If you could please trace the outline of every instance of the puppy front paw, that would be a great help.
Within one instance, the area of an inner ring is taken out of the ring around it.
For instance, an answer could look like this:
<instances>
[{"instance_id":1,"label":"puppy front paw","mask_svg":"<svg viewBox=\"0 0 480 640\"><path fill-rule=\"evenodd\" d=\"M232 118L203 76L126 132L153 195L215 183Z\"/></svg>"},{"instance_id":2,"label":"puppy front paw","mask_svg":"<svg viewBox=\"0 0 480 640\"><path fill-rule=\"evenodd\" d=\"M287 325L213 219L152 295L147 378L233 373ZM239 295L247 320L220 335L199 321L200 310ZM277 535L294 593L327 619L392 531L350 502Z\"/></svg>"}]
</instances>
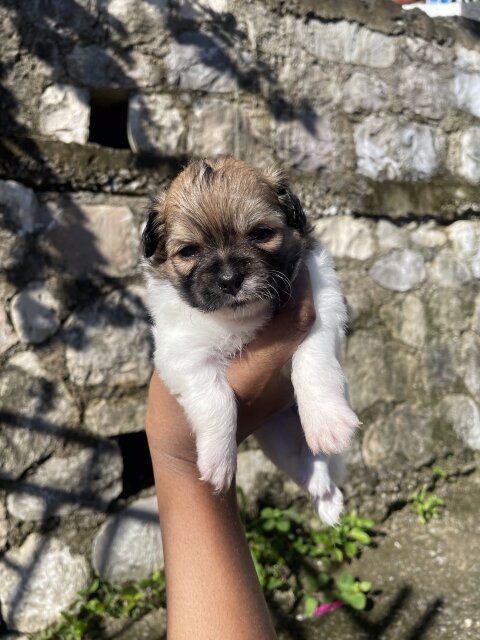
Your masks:
<instances>
[{"instance_id":1,"label":"puppy front paw","mask_svg":"<svg viewBox=\"0 0 480 640\"><path fill-rule=\"evenodd\" d=\"M231 485L236 469L236 444L234 439L226 448L224 442L222 447L217 447L209 441L208 445L197 442L197 449L198 453L197 464L200 474L200 479L211 484L217 493L228 489Z\"/></svg>"},{"instance_id":2,"label":"puppy front paw","mask_svg":"<svg viewBox=\"0 0 480 640\"><path fill-rule=\"evenodd\" d=\"M322 452L330 454L342 452L347 448L355 430L359 427L361 423L353 410L343 401L322 404L317 410L304 411L299 407L300 416L306 439L309 447L315 455Z\"/></svg>"}]
</instances>

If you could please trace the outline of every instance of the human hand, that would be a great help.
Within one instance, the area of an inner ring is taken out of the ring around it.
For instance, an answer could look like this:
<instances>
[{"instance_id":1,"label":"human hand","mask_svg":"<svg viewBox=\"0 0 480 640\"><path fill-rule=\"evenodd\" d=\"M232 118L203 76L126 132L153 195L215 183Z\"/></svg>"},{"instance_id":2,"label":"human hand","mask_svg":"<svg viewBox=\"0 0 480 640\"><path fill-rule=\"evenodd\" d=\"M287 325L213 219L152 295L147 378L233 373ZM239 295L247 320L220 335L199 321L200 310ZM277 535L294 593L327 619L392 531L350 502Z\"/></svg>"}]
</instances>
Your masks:
<instances>
[{"instance_id":1,"label":"human hand","mask_svg":"<svg viewBox=\"0 0 480 640\"><path fill-rule=\"evenodd\" d=\"M310 330L315 320L315 312L308 270L303 269L294 282L291 299L269 322L243 351L235 357L228 371L228 379L238 399L237 442L241 442L269 419L288 408L294 401L293 389L290 380L285 377L281 371ZM175 397L171 395L155 371L150 382L147 407L146 428L151 454L158 471L159 466L166 470L191 474L197 477L195 440L183 411Z\"/></svg>"}]
</instances>

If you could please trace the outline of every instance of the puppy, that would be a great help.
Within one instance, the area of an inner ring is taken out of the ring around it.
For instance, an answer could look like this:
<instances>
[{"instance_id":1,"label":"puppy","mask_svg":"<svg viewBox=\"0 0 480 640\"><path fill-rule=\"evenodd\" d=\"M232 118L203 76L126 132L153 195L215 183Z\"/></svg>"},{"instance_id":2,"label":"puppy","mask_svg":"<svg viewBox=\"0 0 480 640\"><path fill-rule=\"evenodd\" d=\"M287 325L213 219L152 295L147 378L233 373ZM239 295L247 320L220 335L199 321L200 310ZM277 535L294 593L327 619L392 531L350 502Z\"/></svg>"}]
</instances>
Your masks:
<instances>
[{"instance_id":1,"label":"puppy","mask_svg":"<svg viewBox=\"0 0 480 640\"><path fill-rule=\"evenodd\" d=\"M196 436L198 467L202 478L219 491L229 487L236 469L236 429L237 409L235 395L227 381L226 371L232 357L244 347L285 300L301 265L306 264L310 274L317 318L310 333L298 348L292 360L291 375L299 412L291 410L281 417L282 429L269 423L257 435L260 445L269 457L310 493L321 518L330 525L336 522L342 509L342 495L336 485L341 480L341 462L337 454L346 448L358 421L346 399L346 382L338 357L338 348L346 320L346 311L336 275L325 249L314 243L303 209L280 171L262 172L234 159L193 161L151 205L143 237L149 307L153 322L156 369L171 393L177 394Z\"/></svg>"}]
</instances>

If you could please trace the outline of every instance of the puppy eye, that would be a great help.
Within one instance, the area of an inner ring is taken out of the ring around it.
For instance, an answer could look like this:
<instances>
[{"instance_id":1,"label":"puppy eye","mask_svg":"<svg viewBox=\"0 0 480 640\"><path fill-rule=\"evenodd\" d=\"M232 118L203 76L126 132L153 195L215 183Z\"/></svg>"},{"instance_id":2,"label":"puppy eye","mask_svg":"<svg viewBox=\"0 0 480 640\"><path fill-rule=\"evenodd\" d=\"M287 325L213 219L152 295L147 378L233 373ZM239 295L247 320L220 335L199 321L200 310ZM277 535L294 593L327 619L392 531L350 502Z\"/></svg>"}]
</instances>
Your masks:
<instances>
[{"instance_id":1,"label":"puppy eye","mask_svg":"<svg viewBox=\"0 0 480 640\"><path fill-rule=\"evenodd\" d=\"M199 251L198 247L194 245L187 245L178 251L178 255L179 255L183 258L187 259L192 258L198 255Z\"/></svg>"},{"instance_id":2,"label":"puppy eye","mask_svg":"<svg viewBox=\"0 0 480 640\"><path fill-rule=\"evenodd\" d=\"M250 240L257 242L265 242L271 239L274 234L274 232L272 229L264 227L259 227L250 232L249 235Z\"/></svg>"}]
</instances>

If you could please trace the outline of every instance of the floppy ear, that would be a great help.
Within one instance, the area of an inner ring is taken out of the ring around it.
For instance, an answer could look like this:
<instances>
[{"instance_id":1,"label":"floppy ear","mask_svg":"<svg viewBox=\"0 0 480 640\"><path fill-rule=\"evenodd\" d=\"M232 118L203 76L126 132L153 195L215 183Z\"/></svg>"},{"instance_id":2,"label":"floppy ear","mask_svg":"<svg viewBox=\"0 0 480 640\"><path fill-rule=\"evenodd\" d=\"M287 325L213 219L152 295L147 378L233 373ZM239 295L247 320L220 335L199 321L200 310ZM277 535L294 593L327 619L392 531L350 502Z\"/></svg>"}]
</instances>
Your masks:
<instances>
[{"instance_id":1,"label":"floppy ear","mask_svg":"<svg viewBox=\"0 0 480 640\"><path fill-rule=\"evenodd\" d=\"M152 199L146 211L147 219L142 235L142 245L144 257L148 259L153 258L159 261L166 260L165 243L165 216L163 202L164 198L161 196Z\"/></svg>"},{"instance_id":2,"label":"floppy ear","mask_svg":"<svg viewBox=\"0 0 480 640\"><path fill-rule=\"evenodd\" d=\"M307 220L306 215L300 202L296 195L292 192L285 173L281 170L273 170L266 175L267 181L276 194L281 208L285 213L287 225L298 230L302 235L307 231Z\"/></svg>"}]
</instances>

